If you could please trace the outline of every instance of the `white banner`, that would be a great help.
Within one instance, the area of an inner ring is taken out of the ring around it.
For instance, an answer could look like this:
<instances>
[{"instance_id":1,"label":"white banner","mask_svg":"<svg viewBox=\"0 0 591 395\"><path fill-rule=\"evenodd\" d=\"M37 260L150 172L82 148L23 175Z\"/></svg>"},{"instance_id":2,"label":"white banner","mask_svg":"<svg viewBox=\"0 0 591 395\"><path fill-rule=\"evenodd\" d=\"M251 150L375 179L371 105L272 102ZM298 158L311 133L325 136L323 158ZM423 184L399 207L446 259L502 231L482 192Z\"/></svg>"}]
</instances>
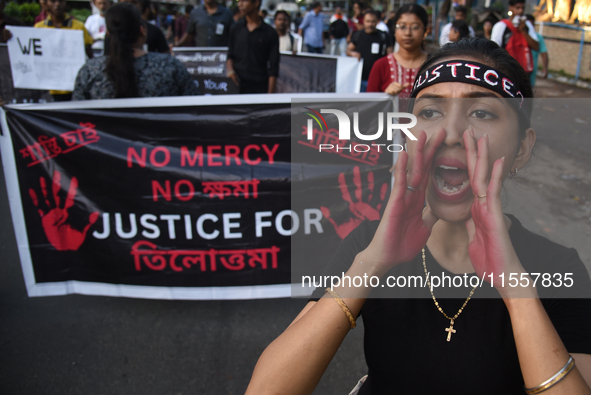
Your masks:
<instances>
[{"instance_id":1,"label":"white banner","mask_svg":"<svg viewBox=\"0 0 591 395\"><path fill-rule=\"evenodd\" d=\"M337 56L336 81L336 93L360 93L361 76L363 67L363 59L359 60L357 58L345 56Z\"/></svg>"},{"instance_id":2,"label":"white banner","mask_svg":"<svg viewBox=\"0 0 591 395\"><path fill-rule=\"evenodd\" d=\"M10 26L9 29L13 37L7 42L13 79L14 87L26 89L45 89L72 91L77 73L86 60L82 30L46 29Z\"/></svg>"}]
</instances>

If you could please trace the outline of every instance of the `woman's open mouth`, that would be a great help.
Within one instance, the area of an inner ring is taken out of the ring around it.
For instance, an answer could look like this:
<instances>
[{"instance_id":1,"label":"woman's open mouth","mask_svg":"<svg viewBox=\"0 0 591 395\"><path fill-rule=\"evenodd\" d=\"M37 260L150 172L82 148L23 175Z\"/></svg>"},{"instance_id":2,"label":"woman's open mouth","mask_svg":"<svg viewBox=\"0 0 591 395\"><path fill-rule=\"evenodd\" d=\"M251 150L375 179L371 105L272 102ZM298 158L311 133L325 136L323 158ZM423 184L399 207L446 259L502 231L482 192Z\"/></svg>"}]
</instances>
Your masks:
<instances>
[{"instance_id":1,"label":"woman's open mouth","mask_svg":"<svg viewBox=\"0 0 591 395\"><path fill-rule=\"evenodd\" d=\"M462 197L468 192L470 183L467 166L459 160L450 158L439 158L434 162L433 176L435 191L439 197L449 200L451 198L454 200Z\"/></svg>"}]
</instances>

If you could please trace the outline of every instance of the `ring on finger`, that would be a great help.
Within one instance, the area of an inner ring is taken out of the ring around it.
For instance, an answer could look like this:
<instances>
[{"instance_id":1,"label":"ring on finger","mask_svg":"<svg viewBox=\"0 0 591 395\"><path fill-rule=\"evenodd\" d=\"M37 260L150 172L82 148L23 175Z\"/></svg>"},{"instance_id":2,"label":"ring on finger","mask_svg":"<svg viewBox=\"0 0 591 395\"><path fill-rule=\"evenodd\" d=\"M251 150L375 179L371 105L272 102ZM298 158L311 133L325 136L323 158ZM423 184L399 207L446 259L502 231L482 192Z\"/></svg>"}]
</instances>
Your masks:
<instances>
[{"instance_id":1,"label":"ring on finger","mask_svg":"<svg viewBox=\"0 0 591 395\"><path fill-rule=\"evenodd\" d=\"M485 194L483 195L475 195L476 197L480 199L480 198L484 198L488 196Z\"/></svg>"},{"instance_id":2,"label":"ring on finger","mask_svg":"<svg viewBox=\"0 0 591 395\"><path fill-rule=\"evenodd\" d=\"M418 189L415 187L413 187L409 185L407 185L407 189L411 191L415 191Z\"/></svg>"}]
</instances>

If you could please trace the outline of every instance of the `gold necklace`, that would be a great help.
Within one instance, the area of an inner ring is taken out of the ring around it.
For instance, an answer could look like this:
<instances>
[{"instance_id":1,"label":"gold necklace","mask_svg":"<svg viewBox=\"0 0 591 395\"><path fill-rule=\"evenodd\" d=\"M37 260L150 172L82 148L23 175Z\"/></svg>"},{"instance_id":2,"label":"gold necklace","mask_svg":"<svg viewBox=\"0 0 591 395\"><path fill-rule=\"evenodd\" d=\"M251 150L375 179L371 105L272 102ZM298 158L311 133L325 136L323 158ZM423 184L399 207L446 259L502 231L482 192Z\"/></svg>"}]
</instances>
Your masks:
<instances>
[{"instance_id":1,"label":"gold necklace","mask_svg":"<svg viewBox=\"0 0 591 395\"><path fill-rule=\"evenodd\" d=\"M449 317L443 310L440 306L435 297L434 293L433 293L426 266L425 249L424 247L422 250L422 256L424 271L426 276L427 284L431 294L433 300L438 310L444 315L446 319L450 320L450 326L444 330L448 332L447 337L447 341L450 342L452 333L456 333L456 331L453 327L455 321L459 316L473 295L478 285L474 286L471 291L467 298L456 314L452 317Z\"/></svg>"}]
</instances>

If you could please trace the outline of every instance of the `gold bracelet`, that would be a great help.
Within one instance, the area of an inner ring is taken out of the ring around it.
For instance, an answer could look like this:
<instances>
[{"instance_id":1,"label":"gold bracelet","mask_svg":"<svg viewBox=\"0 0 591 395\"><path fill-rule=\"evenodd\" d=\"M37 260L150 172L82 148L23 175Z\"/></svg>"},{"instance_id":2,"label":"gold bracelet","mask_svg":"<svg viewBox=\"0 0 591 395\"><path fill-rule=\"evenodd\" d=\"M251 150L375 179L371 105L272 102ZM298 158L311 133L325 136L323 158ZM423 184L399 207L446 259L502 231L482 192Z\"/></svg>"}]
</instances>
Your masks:
<instances>
[{"instance_id":1,"label":"gold bracelet","mask_svg":"<svg viewBox=\"0 0 591 395\"><path fill-rule=\"evenodd\" d=\"M574 359L569 354L569 359L565 366L553 376L538 386L533 388L525 388L525 391L528 395L540 393L550 388L555 385L563 379L571 371L574 366Z\"/></svg>"},{"instance_id":2,"label":"gold bracelet","mask_svg":"<svg viewBox=\"0 0 591 395\"><path fill-rule=\"evenodd\" d=\"M338 294L334 291L329 288L328 287L325 291L330 293L330 294L333 298L339 305L342 308L350 322L351 329L355 328L356 326L356 322L350 310L346 304Z\"/></svg>"}]
</instances>

